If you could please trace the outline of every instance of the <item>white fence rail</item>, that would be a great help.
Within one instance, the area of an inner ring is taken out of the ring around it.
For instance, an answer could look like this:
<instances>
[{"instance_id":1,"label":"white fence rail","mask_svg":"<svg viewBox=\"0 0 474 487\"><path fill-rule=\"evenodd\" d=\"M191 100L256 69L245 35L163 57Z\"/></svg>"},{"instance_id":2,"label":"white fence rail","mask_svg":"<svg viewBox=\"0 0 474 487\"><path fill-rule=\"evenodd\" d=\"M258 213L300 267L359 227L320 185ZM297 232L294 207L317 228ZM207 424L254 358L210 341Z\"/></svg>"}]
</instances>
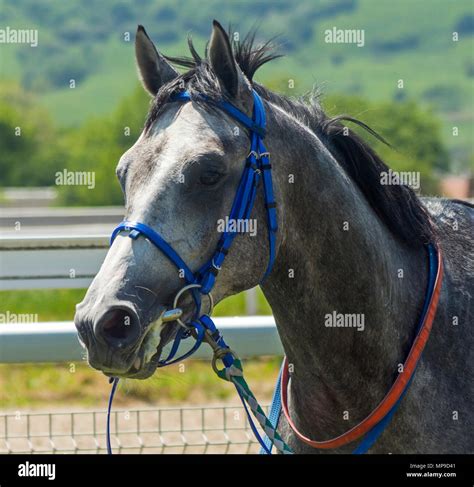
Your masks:
<instances>
[{"instance_id":1,"label":"white fence rail","mask_svg":"<svg viewBox=\"0 0 474 487\"><path fill-rule=\"evenodd\" d=\"M39 207L17 207L15 208L1 208L0 215L0 227L3 234L33 234L37 230L44 235L50 234L44 229L58 228L56 229L75 227L81 233L85 230L87 233L90 228L96 228L96 225L100 225L103 230L91 233L105 233L123 219L124 211L124 207L53 207L49 208ZM23 196L28 198L28 193ZM7 196L4 191L3 196Z\"/></svg>"},{"instance_id":2,"label":"white fence rail","mask_svg":"<svg viewBox=\"0 0 474 487\"><path fill-rule=\"evenodd\" d=\"M78 341L76 329L73 322L46 322L44 323L12 324L0 325L0 363L51 362L78 361L84 359L84 351ZM237 351L241 357L250 357L272 355L282 355L283 351L274 320L272 316L250 316L230 318L224 317L215 319L216 325L222 332L230 346ZM195 353L194 358L211 358L209 347L203 346Z\"/></svg>"},{"instance_id":3,"label":"white fence rail","mask_svg":"<svg viewBox=\"0 0 474 487\"><path fill-rule=\"evenodd\" d=\"M0 290L13 290L47 288L84 288L88 286L94 277L105 257L108 247L108 236L103 235L91 236L20 237L3 237L0 241Z\"/></svg>"}]
</instances>

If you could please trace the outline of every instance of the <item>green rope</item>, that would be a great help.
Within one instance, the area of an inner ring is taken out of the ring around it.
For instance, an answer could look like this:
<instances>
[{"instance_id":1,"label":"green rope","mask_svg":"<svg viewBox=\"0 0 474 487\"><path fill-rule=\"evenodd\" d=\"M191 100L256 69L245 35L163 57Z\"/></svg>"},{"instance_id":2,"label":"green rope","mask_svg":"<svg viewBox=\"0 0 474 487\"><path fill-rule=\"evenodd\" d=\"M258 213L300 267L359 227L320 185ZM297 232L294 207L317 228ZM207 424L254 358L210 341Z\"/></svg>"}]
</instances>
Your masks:
<instances>
[{"instance_id":1,"label":"green rope","mask_svg":"<svg viewBox=\"0 0 474 487\"><path fill-rule=\"evenodd\" d=\"M293 453L289 446L284 441L268 419L266 415L253 394L243 376L243 369L241 361L234 354L235 359L232 365L221 370L214 368L215 371L219 378L233 383L238 389L265 433L278 451L284 454L291 454ZM222 355L221 351L229 351L222 348L217 354L215 349L216 355Z\"/></svg>"}]
</instances>

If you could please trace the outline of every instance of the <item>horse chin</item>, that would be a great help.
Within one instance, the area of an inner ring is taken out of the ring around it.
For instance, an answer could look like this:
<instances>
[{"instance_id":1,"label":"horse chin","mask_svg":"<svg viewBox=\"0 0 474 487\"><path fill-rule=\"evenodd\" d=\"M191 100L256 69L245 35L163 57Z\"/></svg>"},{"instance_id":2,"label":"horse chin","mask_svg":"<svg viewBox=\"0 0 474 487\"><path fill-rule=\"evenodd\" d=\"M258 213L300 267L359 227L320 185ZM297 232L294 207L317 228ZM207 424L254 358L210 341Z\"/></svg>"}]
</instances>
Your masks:
<instances>
[{"instance_id":1,"label":"horse chin","mask_svg":"<svg viewBox=\"0 0 474 487\"><path fill-rule=\"evenodd\" d=\"M156 369L156 365L150 364L144 365L140 370L136 370L133 366L127 373L117 375L121 378L143 380L147 379L153 375ZM110 374L105 374L108 375Z\"/></svg>"}]
</instances>

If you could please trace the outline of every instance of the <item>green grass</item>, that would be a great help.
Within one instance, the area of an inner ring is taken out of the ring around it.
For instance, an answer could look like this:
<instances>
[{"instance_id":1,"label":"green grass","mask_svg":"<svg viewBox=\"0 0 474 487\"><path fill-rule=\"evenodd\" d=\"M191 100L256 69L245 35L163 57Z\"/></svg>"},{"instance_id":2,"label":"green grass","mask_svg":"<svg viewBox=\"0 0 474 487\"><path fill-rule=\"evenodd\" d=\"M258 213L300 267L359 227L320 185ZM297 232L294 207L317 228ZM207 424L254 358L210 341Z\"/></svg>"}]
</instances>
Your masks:
<instances>
[{"instance_id":1,"label":"green grass","mask_svg":"<svg viewBox=\"0 0 474 487\"><path fill-rule=\"evenodd\" d=\"M11 313L20 314L33 314L38 315L38 321L67 321L73 319L75 311L75 304L82 300L85 293L85 289L57 289L53 290L37 290L15 291L4 291L0 292L0 308L2 312L7 310Z\"/></svg>"},{"instance_id":2,"label":"green grass","mask_svg":"<svg viewBox=\"0 0 474 487\"><path fill-rule=\"evenodd\" d=\"M2 410L14 410L18 408L64 408L70 405L85 407L104 407L110 387L107 378L84 363L47 365L37 364L11 365L0 365L0 404ZM127 380L121 381L115 403L118 407L143 405L202 404L237 401L234 386L216 377L208 362L191 360L159 370L147 381ZM261 402L268 402L271 398L274 383L278 373L281 358L273 357L244 361L245 376L253 390Z\"/></svg>"}]
</instances>

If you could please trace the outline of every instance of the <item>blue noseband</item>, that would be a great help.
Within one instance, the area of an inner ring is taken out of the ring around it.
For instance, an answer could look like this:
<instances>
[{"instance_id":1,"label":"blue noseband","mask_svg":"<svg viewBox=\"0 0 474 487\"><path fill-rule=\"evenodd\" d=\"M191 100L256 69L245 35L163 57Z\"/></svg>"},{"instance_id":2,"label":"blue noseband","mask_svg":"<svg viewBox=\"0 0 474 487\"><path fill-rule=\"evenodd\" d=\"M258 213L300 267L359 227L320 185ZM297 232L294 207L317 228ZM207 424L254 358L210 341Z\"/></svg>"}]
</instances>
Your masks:
<instances>
[{"instance_id":1,"label":"blue noseband","mask_svg":"<svg viewBox=\"0 0 474 487\"><path fill-rule=\"evenodd\" d=\"M213 101L201 96L200 100L211 103L221 109L249 130L250 143L250 149L229 216L230 221L245 220L250 218L260 180L263 179L264 197L267 217L269 248L269 262L263 280L267 277L271 270L274 262L277 225L276 203L274 198L269 155L263 143L266 125L265 110L261 99L257 93L253 91L254 106L252 119L229 102L225 101ZM221 235L214 253L210 259L197 271L193 272L175 250L154 230L144 223L133 221L123 221L114 230L111 236L111 245L120 232L127 231L130 238L135 239L142 235L154 244L178 269L182 270L187 284L199 284L198 293L207 295L212 289L227 254L238 231L227 230ZM186 91L174 95L172 101L192 101L191 95ZM199 296L193 292L196 302L200 302Z\"/></svg>"}]
</instances>

